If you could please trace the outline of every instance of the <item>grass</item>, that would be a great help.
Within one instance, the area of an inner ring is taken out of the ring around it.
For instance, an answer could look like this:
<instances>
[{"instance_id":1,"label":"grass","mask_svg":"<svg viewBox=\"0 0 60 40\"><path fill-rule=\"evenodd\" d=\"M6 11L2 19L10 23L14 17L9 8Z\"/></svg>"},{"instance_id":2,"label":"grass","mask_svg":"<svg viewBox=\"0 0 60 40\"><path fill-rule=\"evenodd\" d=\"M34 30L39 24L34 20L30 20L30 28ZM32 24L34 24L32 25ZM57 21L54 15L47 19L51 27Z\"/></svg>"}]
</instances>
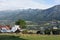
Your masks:
<instances>
[{"instance_id":1,"label":"grass","mask_svg":"<svg viewBox=\"0 0 60 40\"><path fill-rule=\"evenodd\" d=\"M43 35L31 34L16 34L14 33L10 34L6 33L2 33L1 35L0 33L0 40L60 40L60 35Z\"/></svg>"}]
</instances>

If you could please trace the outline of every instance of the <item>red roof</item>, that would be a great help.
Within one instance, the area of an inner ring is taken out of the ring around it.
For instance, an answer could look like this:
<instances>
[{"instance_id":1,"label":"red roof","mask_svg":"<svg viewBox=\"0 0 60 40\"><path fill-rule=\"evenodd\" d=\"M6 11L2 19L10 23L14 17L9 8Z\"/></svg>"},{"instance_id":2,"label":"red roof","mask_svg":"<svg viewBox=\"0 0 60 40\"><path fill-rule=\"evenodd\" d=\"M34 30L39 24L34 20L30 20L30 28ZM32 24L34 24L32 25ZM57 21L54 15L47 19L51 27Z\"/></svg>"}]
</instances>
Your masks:
<instances>
[{"instance_id":1,"label":"red roof","mask_svg":"<svg viewBox=\"0 0 60 40\"><path fill-rule=\"evenodd\" d=\"M5 26L1 26L0 24L0 29L5 28L6 28L8 31L11 27L7 25Z\"/></svg>"}]
</instances>

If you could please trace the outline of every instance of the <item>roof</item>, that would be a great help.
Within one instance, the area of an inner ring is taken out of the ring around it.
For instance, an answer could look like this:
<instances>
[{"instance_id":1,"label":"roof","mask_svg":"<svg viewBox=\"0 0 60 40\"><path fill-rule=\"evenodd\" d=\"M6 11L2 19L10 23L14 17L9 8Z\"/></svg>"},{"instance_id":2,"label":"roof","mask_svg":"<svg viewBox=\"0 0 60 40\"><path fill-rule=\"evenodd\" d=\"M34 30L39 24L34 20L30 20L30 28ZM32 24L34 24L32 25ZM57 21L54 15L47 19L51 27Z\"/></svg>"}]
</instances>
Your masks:
<instances>
[{"instance_id":1,"label":"roof","mask_svg":"<svg viewBox=\"0 0 60 40\"><path fill-rule=\"evenodd\" d=\"M5 28L6 28L8 31L11 27L7 25L5 26L1 26L0 24L0 29Z\"/></svg>"}]
</instances>

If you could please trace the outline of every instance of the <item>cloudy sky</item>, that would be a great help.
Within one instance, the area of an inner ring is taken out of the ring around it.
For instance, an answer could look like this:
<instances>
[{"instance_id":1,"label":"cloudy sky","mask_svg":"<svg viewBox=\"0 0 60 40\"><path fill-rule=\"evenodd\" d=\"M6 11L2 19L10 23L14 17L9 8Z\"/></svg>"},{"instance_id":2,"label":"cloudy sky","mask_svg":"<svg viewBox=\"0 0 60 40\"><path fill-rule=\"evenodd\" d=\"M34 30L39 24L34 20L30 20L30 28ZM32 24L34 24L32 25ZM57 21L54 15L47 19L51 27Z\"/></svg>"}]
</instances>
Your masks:
<instances>
[{"instance_id":1,"label":"cloudy sky","mask_svg":"<svg viewBox=\"0 0 60 40\"><path fill-rule=\"evenodd\" d=\"M0 10L4 10L15 9L25 9L29 8L36 9L36 8L41 9L46 9L52 7L52 6L60 4L60 0L0 0Z\"/></svg>"}]
</instances>

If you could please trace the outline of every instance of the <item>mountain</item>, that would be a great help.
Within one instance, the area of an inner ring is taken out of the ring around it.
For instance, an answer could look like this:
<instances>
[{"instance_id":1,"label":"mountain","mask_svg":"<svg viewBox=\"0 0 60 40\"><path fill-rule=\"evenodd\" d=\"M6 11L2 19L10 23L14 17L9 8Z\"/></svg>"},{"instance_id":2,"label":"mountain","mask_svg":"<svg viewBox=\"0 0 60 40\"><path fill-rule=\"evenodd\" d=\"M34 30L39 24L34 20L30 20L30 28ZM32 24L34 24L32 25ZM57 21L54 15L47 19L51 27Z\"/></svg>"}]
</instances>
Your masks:
<instances>
[{"instance_id":1,"label":"mountain","mask_svg":"<svg viewBox=\"0 0 60 40\"><path fill-rule=\"evenodd\" d=\"M60 20L60 5L57 5L53 7L42 11L43 12L39 13L35 16L37 19L37 20L46 21L58 20Z\"/></svg>"},{"instance_id":2,"label":"mountain","mask_svg":"<svg viewBox=\"0 0 60 40\"><path fill-rule=\"evenodd\" d=\"M39 9L22 9L22 10L13 10L13 11L12 10L0 11L0 20L18 20L19 19L29 20L29 21L32 21L34 19L33 17L35 16L37 13L40 13L42 10ZM32 19L33 18L33 19Z\"/></svg>"},{"instance_id":3,"label":"mountain","mask_svg":"<svg viewBox=\"0 0 60 40\"><path fill-rule=\"evenodd\" d=\"M25 9L13 10L0 11L0 20L5 21L3 20L7 20L8 22L8 20L15 21L19 19L23 19L29 21L37 22L46 21L59 20L60 20L60 5L57 5L48 9L43 10L39 9Z\"/></svg>"}]
</instances>

